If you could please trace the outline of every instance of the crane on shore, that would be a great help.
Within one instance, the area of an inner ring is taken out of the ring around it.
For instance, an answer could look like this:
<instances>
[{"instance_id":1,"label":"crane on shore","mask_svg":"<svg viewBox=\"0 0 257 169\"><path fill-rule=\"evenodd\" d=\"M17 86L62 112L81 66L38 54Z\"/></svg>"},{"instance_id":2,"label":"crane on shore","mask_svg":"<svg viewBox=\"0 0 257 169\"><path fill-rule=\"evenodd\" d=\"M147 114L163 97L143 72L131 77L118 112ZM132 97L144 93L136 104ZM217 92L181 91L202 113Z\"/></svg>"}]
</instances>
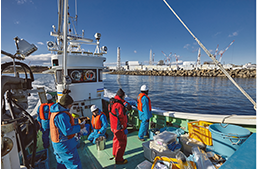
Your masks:
<instances>
[{"instance_id":1,"label":"crane on shore","mask_svg":"<svg viewBox=\"0 0 257 169\"><path fill-rule=\"evenodd\" d=\"M174 56L176 59L176 64L177 70L179 68L178 65L178 59L180 56L179 55L177 56L175 52Z\"/></svg>"},{"instance_id":2,"label":"crane on shore","mask_svg":"<svg viewBox=\"0 0 257 169\"><path fill-rule=\"evenodd\" d=\"M216 58L218 50L219 45L218 43L216 50L215 51L214 58Z\"/></svg>"},{"instance_id":3,"label":"crane on shore","mask_svg":"<svg viewBox=\"0 0 257 169\"><path fill-rule=\"evenodd\" d=\"M163 51L161 51L164 55L165 56L164 60L167 65L171 65L171 57L170 57L172 53L171 51L168 57Z\"/></svg>"},{"instance_id":4,"label":"crane on shore","mask_svg":"<svg viewBox=\"0 0 257 169\"><path fill-rule=\"evenodd\" d=\"M233 44L235 40L233 40L225 50L220 52L220 55L219 62L221 62L222 56L227 49Z\"/></svg>"}]
</instances>

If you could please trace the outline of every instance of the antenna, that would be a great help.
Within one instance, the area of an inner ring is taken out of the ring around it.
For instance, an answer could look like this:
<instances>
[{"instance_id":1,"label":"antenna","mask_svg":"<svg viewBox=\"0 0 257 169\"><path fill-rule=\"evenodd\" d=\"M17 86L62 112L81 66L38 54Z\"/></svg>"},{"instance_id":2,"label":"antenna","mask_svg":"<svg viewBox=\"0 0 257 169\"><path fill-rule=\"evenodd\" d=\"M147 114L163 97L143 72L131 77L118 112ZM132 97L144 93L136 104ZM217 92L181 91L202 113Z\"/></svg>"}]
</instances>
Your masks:
<instances>
[{"instance_id":1,"label":"antenna","mask_svg":"<svg viewBox=\"0 0 257 169\"><path fill-rule=\"evenodd\" d=\"M233 40L226 49L222 52L221 52L219 60L219 62L221 62L222 56L227 49L232 45L235 40Z\"/></svg>"}]
</instances>

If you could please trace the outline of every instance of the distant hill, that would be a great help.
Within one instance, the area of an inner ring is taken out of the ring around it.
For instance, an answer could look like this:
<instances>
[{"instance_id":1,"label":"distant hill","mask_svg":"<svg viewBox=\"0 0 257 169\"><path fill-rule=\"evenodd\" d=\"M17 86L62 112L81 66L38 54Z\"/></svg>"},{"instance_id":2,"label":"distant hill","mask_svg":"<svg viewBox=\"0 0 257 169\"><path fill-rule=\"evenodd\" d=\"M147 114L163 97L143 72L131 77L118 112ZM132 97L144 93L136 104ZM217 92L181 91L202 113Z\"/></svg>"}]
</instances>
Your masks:
<instances>
[{"instance_id":1,"label":"distant hill","mask_svg":"<svg viewBox=\"0 0 257 169\"><path fill-rule=\"evenodd\" d=\"M30 66L30 70L31 69L33 73L41 73L46 70L49 70L49 67L45 66ZM10 67L5 70L4 69L4 73L13 73L13 67L10 66ZM17 72L24 72L24 71L21 67L17 66L16 69Z\"/></svg>"}]
</instances>

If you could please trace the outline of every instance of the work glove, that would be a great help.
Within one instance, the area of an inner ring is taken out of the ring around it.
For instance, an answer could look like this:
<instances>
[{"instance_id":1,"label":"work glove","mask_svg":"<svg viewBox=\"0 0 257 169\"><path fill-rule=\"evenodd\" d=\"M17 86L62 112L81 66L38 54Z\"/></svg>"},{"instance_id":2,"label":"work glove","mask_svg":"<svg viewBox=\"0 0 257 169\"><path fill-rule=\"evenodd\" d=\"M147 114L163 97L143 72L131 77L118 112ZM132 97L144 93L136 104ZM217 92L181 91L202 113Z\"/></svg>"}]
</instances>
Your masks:
<instances>
[{"instance_id":1,"label":"work glove","mask_svg":"<svg viewBox=\"0 0 257 169\"><path fill-rule=\"evenodd\" d=\"M126 128L124 131L125 136L126 135L128 134L128 130Z\"/></svg>"},{"instance_id":2,"label":"work glove","mask_svg":"<svg viewBox=\"0 0 257 169\"><path fill-rule=\"evenodd\" d=\"M132 110L132 107L129 103L126 107L127 112L128 111Z\"/></svg>"}]
</instances>

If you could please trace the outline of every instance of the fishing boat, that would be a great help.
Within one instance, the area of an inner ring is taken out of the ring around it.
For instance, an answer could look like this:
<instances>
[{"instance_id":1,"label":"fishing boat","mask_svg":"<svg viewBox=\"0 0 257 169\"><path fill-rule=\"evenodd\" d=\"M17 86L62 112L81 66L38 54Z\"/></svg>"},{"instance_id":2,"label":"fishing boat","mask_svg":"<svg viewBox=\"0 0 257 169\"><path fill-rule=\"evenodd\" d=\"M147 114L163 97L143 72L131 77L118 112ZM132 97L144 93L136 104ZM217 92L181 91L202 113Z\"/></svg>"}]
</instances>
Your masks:
<instances>
[{"instance_id":1,"label":"fishing boat","mask_svg":"<svg viewBox=\"0 0 257 169\"><path fill-rule=\"evenodd\" d=\"M70 19L77 19L68 15L68 0L58 0L58 27L53 26L53 30L50 34L56 40L47 42L48 49L52 52L51 63L52 68L44 73L53 73L56 86L56 91L45 91L44 88L32 89L32 82L35 80L33 74L28 65L21 62L16 62L15 59L23 60L27 56L35 51L36 47L23 39L15 38L18 53L12 54L2 51L2 54L9 56L13 59L13 62L3 63L1 69L2 73L11 65L14 69L14 76L7 76L2 74L2 123L1 129L2 133L2 148L1 165L3 169L16 168L56 168L56 161L52 146L47 149L43 149L43 144L41 138L42 133L38 129L37 123L35 119L37 115L36 111L39 105L47 102L45 92L54 95L57 102L62 96L62 92L65 88L71 90L70 94L75 101L69 113L77 114L80 118L91 117L90 107L94 104L102 108L108 118L108 110L109 98L103 98L104 86L102 74L104 68L103 63L107 60L104 56L107 52L107 46L100 46L101 33L95 33L95 40L84 37L84 30L80 35L71 31L70 26ZM244 141L226 161L220 168L251 168L255 166L256 150L256 134L256 116L199 114L187 112L161 111L154 109L152 109L153 116L151 120L151 131L153 135L159 135L155 131L179 129L186 133L194 133L197 131L190 131L194 126L200 128L196 123L201 122L209 125L216 123L225 128L229 125L234 125L239 126L249 131L248 137L243 139L238 136L228 136L228 140L231 140L231 144L238 144ZM86 135L79 140L78 151L82 164L83 168L87 169L116 168L140 168L142 163L152 164L154 159L148 159L147 156L152 157L152 152L147 144L153 138L149 138L144 142L140 141L137 136L140 125L137 108L135 106L129 113L129 129L127 145L124 156L129 162L123 165L116 165L112 158L112 133L108 127L108 136L105 143L105 148L99 152L98 146L88 142ZM27 112L29 94L37 91L40 98L38 104L32 112ZM195 38L199 44L218 66L222 66L208 51L200 42L199 40ZM95 51L85 51L81 46L84 45L95 45ZM16 71L17 66L21 67L25 74L25 78L21 78ZM207 137L204 141L210 141L211 137ZM207 148L212 149L212 143ZM200 131L199 135L204 135ZM255 108L256 103L253 100Z\"/></svg>"}]
</instances>

